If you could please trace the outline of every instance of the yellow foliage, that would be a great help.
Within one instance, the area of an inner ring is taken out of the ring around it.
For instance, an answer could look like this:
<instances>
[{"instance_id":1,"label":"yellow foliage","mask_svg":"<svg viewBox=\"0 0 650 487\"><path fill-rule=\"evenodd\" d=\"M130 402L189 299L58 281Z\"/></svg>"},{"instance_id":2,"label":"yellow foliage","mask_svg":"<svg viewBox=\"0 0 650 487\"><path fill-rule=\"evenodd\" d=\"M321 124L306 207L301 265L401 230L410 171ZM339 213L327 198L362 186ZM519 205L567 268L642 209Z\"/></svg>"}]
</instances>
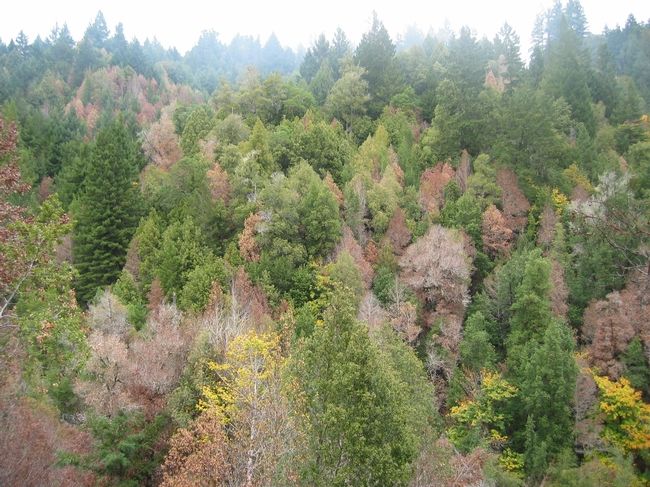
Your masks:
<instances>
[{"instance_id":1,"label":"yellow foliage","mask_svg":"<svg viewBox=\"0 0 650 487\"><path fill-rule=\"evenodd\" d=\"M259 402L265 393L269 383L279 376L279 372L285 360L280 356L280 337L274 334L258 334L253 331L235 338L229 345L224 363L209 362L208 367L216 373L221 381L213 386L207 386L203 388L203 398L199 403L199 407L204 410L214 408L222 414L225 422L229 422L250 405Z\"/></svg>"},{"instance_id":2,"label":"yellow foliage","mask_svg":"<svg viewBox=\"0 0 650 487\"><path fill-rule=\"evenodd\" d=\"M568 179L576 186L580 186L584 188L587 192L592 192L594 188L588 178L580 168L574 163L567 168L563 171L563 175Z\"/></svg>"},{"instance_id":3,"label":"yellow foliage","mask_svg":"<svg viewBox=\"0 0 650 487\"><path fill-rule=\"evenodd\" d=\"M650 405L644 403L641 397L641 392L635 390L627 379L623 377L618 381L612 381L606 377L601 377L594 374L594 379L601 393L600 410L605 414L605 427L602 434L605 439L614 445L629 451L638 451L650 449Z\"/></svg>"},{"instance_id":4,"label":"yellow foliage","mask_svg":"<svg viewBox=\"0 0 650 487\"><path fill-rule=\"evenodd\" d=\"M500 455L499 459L499 463L504 470L511 472L517 473L523 471L524 463L524 459L522 454L515 452L508 448Z\"/></svg>"},{"instance_id":5,"label":"yellow foliage","mask_svg":"<svg viewBox=\"0 0 650 487\"><path fill-rule=\"evenodd\" d=\"M556 188L554 188L552 192L551 198L555 209L556 214L561 215L566 207L568 206L569 200L566 195L565 195Z\"/></svg>"},{"instance_id":6,"label":"yellow foliage","mask_svg":"<svg viewBox=\"0 0 650 487\"><path fill-rule=\"evenodd\" d=\"M483 369L482 374L482 385L481 390L476 399L463 401L458 405L451 408L450 415L456 424L449 432L449 436L452 441L460 441L466 433L467 428L473 428L478 427L484 429L484 434L488 437L489 441L493 446L498 447L507 441L508 437L498 430L503 430L504 415L497 412L496 403L512 397L517 393L517 388L511 385L497 373Z\"/></svg>"}]
</instances>

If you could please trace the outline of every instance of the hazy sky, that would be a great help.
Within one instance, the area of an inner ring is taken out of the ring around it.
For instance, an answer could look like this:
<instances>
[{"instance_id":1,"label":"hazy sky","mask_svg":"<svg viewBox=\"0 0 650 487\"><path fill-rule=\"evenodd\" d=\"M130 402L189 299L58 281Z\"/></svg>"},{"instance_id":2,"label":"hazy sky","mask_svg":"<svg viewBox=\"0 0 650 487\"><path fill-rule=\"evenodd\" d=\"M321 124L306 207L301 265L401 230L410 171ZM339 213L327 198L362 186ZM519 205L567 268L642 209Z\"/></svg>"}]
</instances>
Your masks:
<instances>
[{"instance_id":1,"label":"hazy sky","mask_svg":"<svg viewBox=\"0 0 650 487\"><path fill-rule=\"evenodd\" d=\"M448 21L452 29L456 31L463 25L469 26L479 37L486 35L491 39L505 21L515 28L522 40L522 50L527 51L536 14L552 6L553 0L419 0L368 1L364 0L322 0L318 1L292 0L236 0L204 2L195 0L164 1L122 0L101 1L97 0L19 1L4 6L0 21L0 39L8 43L22 28L31 40L38 34L46 38L54 24L67 22L74 38L78 41L98 10L102 10L112 32L118 22L123 22L126 38L138 37L141 41L155 36L165 47L176 46L182 54L194 45L202 30L213 29L218 32L222 41L228 42L236 33L259 36L262 42L274 31L282 44L296 48L300 43L307 48L322 31L330 38L337 26L341 26L355 44L370 25L372 9L376 11L394 39L410 25L416 25L425 32L431 27L436 31ZM605 25L612 27L624 24L628 14L633 13L639 22L650 19L650 1L636 0L583 0L582 4L588 18L590 31L600 33Z\"/></svg>"}]
</instances>

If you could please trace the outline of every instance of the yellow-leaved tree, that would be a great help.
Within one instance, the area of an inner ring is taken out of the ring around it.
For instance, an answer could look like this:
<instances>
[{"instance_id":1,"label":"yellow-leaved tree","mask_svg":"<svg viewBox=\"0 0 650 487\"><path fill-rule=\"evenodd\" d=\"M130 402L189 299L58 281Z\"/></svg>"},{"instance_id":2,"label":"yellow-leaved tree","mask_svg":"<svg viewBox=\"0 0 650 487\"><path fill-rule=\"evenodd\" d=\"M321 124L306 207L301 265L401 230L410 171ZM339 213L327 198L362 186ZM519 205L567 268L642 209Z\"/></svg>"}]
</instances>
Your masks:
<instances>
[{"instance_id":1,"label":"yellow-leaved tree","mask_svg":"<svg viewBox=\"0 0 650 487\"><path fill-rule=\"evenodd\" d=\"M220 380L214 387L204 387L204 397L199 406L206 410L217 410L224 424L229 448L227 454L231 470L232 481L237 485L259 485L261 478L269 481L282 473L279 464L291 447L292 430L286 398L283 393L281 376L284 360L280 352L280 337L274 334L261 334L250 332L236 338L230 343L223 363L209 363L210 368L216 372Z\"/></svg>"},{"instance_id":2,"label":"yellow-leaved tree","mask_svg":"<svg viewBox=\"0 0 650 487\"><path fill-rule=\"evenodd\" d=\"M616 381L612 381L608 378L594 375L594 379L600 391L600 409L605 417L605 425L602 434L607 441L629 452L647 457L650 452L650 405L643 402L640 391L635 390L630 384L629 380L623 377Z\"/></svg>"}]
</instances>

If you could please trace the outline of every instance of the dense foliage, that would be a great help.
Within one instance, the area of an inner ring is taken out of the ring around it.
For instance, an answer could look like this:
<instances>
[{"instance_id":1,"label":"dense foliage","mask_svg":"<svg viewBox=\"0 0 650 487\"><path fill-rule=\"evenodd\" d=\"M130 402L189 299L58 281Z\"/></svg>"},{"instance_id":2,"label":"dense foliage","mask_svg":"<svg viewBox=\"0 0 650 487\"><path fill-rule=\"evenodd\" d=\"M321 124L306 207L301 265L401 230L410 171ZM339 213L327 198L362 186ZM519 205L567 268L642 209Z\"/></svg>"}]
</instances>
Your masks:
<instances>
[{"instance_id":1,"label":"dense foliage","mask_svg":"<svg viewBox=\"0 0 650 487\"><path fill-rule=\"evenodd\" d=\"M524 63L517 34L506 23L493 40L475 38L469 29L427 37L412 29L395 43L377 15L356 47L339 28L331 41L322 34L302 57L281 46L274 35L265 43L238 35L227 46L210 30L184 56L153 41L125 40L121 23L112 34L100 12L77 43L64 26L30 42L23 33L0 47L0 402L1 485L218 485L273 486L646 485L650 480L650 139L650 25L630 17L624 27L590 34L580 2L569 0L538 16L529 63Z\"/></svg>"}]
</instances>

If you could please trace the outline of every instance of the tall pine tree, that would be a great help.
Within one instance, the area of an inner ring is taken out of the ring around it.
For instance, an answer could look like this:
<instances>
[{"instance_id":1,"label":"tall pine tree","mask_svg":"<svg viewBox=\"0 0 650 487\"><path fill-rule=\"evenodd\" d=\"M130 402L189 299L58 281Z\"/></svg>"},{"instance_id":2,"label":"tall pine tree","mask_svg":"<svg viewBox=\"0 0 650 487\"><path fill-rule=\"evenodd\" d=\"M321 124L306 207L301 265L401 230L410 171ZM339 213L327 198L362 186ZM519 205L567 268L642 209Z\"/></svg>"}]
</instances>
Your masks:
<instances>
[{"instance_id":1,"label":"tall pine tree","mask_svg":"<svg viewBox=\"0 0 650 487\"><path fill-rule=\"evenodd\" d=\"M75 265L79 273L76 287L80 302L86 303L93 298L98 288L112 283L117 279L124 264L128 244L136 228L140 214L140 196L137 184L137 161L135 145L133 140L122 120L117 119L106 126L99 132L90 159L86 173L84 191L74 204L73 211L75 218L73 255Z\"/></svg>"}]
</instances>

